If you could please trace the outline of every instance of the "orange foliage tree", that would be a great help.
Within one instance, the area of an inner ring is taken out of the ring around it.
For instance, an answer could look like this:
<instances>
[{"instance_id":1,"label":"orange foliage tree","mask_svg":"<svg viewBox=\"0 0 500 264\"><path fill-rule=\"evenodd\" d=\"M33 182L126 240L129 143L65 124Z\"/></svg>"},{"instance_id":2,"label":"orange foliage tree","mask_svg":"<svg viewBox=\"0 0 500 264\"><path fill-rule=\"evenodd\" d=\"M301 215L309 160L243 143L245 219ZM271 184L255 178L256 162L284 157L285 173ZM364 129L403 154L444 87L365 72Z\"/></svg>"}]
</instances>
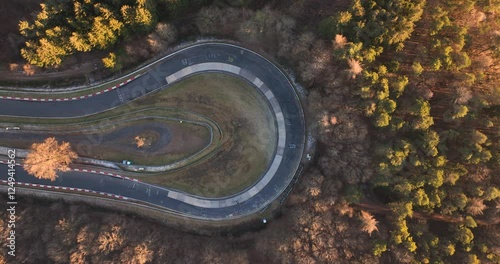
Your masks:
<instances>
[{"instance_id":1,"label":"orange foliage tree","mask_svg":"<svg viewBox=\"0 0 500 264\"><path fill-rule=\"evenodd\" d=\"M31 147L30 151L24 162L24 167L27 172L41 179L47 179L54 181L57 177L57 172L60 171L64 172L69 170L69 164L71 164L73 160L77 158L77 154L71 150L71 145L67 142L62 142L60 145L54 137L50 137L41 143L34 143Z\"/></svg>"},{"instance_id":2,"label":"orange foliage tree","mask_svg":"<svg viewBox=\"0 0 500 264\"><path fill-rule=\"evenodd\" d=\"M135 139L137 148L140 148L144 146L146 142L145 143L145 139L144 137L136 136Z\"/></svg>"}]
</instances>

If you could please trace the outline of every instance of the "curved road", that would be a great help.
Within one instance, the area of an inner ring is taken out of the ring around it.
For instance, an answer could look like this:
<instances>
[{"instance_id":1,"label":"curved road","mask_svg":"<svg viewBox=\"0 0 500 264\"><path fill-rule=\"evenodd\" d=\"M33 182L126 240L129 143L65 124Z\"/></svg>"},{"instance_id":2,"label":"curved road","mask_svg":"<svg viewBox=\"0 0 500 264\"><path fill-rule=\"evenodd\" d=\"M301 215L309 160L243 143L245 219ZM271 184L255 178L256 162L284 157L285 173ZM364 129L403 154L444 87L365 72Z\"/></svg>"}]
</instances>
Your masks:
<instances>
[{"instance_id":1,"label":"curved road","mask_svg":"<svg viewBox=\"0 0 500 264\"><path fill-rule=\"evenodd\" d=\"M261 210L274 201L290 184L301 162L305 139L305 124L300 102L293 86L279 68L261 56L249 50L233 45L221 43L203 43L184 48L165 57L150 70L133 81L113 90L80 100L35 102L31 101L0 99L0 115L9 116L64 118L83 116L105 111L131 101L159 89L168 89L171 84L194 74L212 71L235 75L253 84L268 99L269 105L275 116L278 140L275 156L267 171L256 183L239 193L228 197L218 198L205 198L154 185L82 171L73 171L60 174L57 180L53 182L37 179L28 175L21 167L17 167L16 181L47 186L56 187L78 188L143 202L189 217L204 219L217 220L246 216ZM0 180L7 180L7 165L0 164Z\"/></svg>"}]
</instances>

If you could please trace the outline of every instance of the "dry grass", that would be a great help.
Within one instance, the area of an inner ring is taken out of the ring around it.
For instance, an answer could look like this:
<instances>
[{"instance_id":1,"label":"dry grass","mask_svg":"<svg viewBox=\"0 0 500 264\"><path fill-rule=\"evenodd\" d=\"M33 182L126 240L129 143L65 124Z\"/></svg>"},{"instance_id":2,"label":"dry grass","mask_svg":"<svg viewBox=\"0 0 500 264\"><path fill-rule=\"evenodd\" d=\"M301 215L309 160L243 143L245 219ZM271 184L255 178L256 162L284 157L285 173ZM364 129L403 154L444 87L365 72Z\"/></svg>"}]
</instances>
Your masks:
<instances>
[{"instance_id":1,"label":"dry grass","mask_svg":"<svg viewBox=\"0 0 500 264\"><path fill-rule=\"evenodd\" d=\"M228 195L240 191L256 181L266 169L274 152L276 141L275 136L276 130L269 108L262 95L254 88L238 78L222 74L202 74L191 77L160 93L137 102L142 105L154 104L175 107L192 111L205 115L212 119L221 127L224 137L221 143L221 149L209 158L189 168L157 176L148 176L140 179L147 182L174 187L194 194L212 197Z\"/></svg>"},{"instance_id":2,"label":"dry grass","mask_svg":"<svg viewBox=\"0 0 500 264\"><path fill-rule=\"evenodd\" d=\"M22 129L16 134L0 138L0 146L28 149L34 140L44 140L44 131L49 131L59 139L69 142L73 147L78 156L119 162L125 159L130 160L137 164L154 166L168 164L189 157L202 149L209 144L210 134L206 127L186 122L180 123L176 121L159 119L130 121L131 118L152 115L163 115L168 118L171 114L190 121L191 116L173 111L162 111L136 114L130 114L120 117L113 116L114 121L103 121L94 116L95 121L84 125L73 119L67 119L65 124L60 125L43 123L44 120L39 120L40 124L37 129ZM143 128L138 134L127 133L114 138L109 135L131 125L139 128L149 122L160 122L169 128L171 135L171 142L153 150L150 149L161 135L154 131ZM135 136L143 137L145 141L143 147L137 148ZM90 129L81 133L82 127Z\"/></svg>"}]
</instances>

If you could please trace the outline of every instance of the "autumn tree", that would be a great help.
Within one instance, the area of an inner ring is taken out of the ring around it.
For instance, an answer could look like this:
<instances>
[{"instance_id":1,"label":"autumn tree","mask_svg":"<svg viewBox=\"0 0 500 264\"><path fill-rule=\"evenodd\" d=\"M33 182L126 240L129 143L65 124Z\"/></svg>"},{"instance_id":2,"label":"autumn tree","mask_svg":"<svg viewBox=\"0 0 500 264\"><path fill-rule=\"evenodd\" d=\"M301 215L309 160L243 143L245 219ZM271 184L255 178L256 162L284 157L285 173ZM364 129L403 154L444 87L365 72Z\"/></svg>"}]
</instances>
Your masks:
<instances>
[{"instance_id":1,"label":"autumn tree","mask_svg":"<svg viewBox=\"0 0 500 264\"><path fill-rule=\"evenodd\" d=\"M349 66L349 70L348 71L350 78L357 78L355 77L363 71L363 69L361 63L358 61L353 59L349 59L347 62Z\"/></svg>"},{"instance_id":2,"label":"autumn tree","mask_svg":"<svg viewBox=\"0 0 500 264\"><path fill-rule=\"evenodd\" d=\"M23 71L25 75L30 76L34 75L36 73L37 69L37 67L30 64L24 64L23 67Z\"/></svg>"},{"instance_id":3,"label":"autumn tree","mask_svg":"<svg viewBox=\"0 0 500 264\"><path fill-rule=\"evenodd\" d=\"M412 69L414 74L418 75L422 74L423 70L424 70L420 63L418 62L414 62L412 65Z\"/></svg>"},{"instance_id":4,"label":"autumn tree","mask_svg":"<svg viewBox=\"0 0 500 264\"><path fill-rule=\"evenodd\" d=\"M332 40L332 42L335 50L336 49L340 49L344 48L344 47L347 43L347 38L339 34L336 34L334 40Z\"/></svg>"},{"instance_id":5,"label":"autumn tree","mask_svg":"<svg viewBox=\"0 0 500 264\"><path fill-rule=\"evenodd\" d=\"M371 237L372 232L377 231L378 231L378 227L377 226L378 222L374 217L373 215L368 212L364 211L361 211L360 216L360 218L362 222L362 228L361 226L362 231L367 232Z\"/></svg>"},{"instance_id":6,"label":"autumn tree","mask_svg":"<svg viewBox=\"0 0 500 264\"><path fill-rule=\"evenodd\" d=\"M99 10L104 14L94 18L90 32L88 32L88 38L92 46L100 49L104 49L115 43L117 41L123 27L123 23L116 18L111 11L103 7Z\"/></svg>"},{"instance_id":7,"label":"autumn tree","mask_svg":"<svg viewBox=\"0 0 500 264\"><path fill-rule=\"evenodd\" d=\"M118 42L122 36L126 36L133 32L149 31L156 24L155 8L156 2L147 0L127 1L128 4L124 5L118 1L76 0L72 1L47 1L41 5L41 11L34 16L34 21L20 21L18 25L20 34L26 38L25 46L21 48L21 55L28 63L42 67L52 67L60 65L64 57L68 56L76 52L87 52L98 49L106 49Z\"/></svg>"},{"instance_id":8,"label":"autumn tree","mask_svg":"<svg viewBox=\"0 0 500 264\"><path fill-rule=\"evenodd\" d=\"M40 179L47 179L54 181L57 177L57 172L64 172L69 170L69 166L73 160L77 158L77 154L71 150L70 144L66 142L59 143L53 136L40 143L34 143L31 147L30 151L24 162L24 167L28 173L29 173Z\"/></svg>"},{"instance_id":9,"label":"autumn tree","mask_svg":"<svg viewBox=\"0 0 500 264\"><path fill-rule=\"evenodd\" d=\"M101 232L97 240L99 249L103 252L107 252L108 253L114 251L118 249L123 245L124 239L122 235L122 229L120 226L114 225L115 226L106 227L108 230Z\"/></svg>"},{"instance_id":10,"label":"autumn tree","mask_svg":"<svg viewBox=\"0 0 500 264\"><path fill-rule=\"evenodd\" d=\"M144 146L145 144L145 138L140 136L136 136L134 139L135 141L135 145L136 143L137 148L140 148Z\"/></svg>"},{"instance_id":11,"label":"autumn tree","mask_svg":"<svg viewBox=\"0 0 500 264\"><path fill-rule=\"evenodd\" d=\"M42 38L37 41L30 41L26 42L26 47L21 49L21 55L25 58L28 63L41 67L45 67L59 65L62 61L62 57L69 55L66 49L49 40L45 38Z\"/></svg>"},{"instance_id":12,"label":"autumn tree","mask_svg":"<svg viewBox=\"0 0 500 264\"><path fill-rule=\"evenodd\" d=\"M121 66L118 62L118 60L115 54L116 53L110 52L107 57L103 58L102 61L105 67L111 69L120 69L121 67Z\"/></svg>"},{"instance_id":13,"label":"autumn tree","mask_svg":"<svg viewBox=\"0 0 500 264\"><path fill-rule=\"evenodd\" d=\"M422 14L425 1L390 0L388 1L365 1L357 0L352 2L350 9L347 11L341 11L334 15L323 20L320 26L320 32L329 38L331 38L337 34L341 34L356 42L360 41L369 46L373 47L394 45L395 46L401 45L406 39L410 37L414 29L414 23L419 20Z\"/></svg>"},{"instance_id":14,"label":"autumn tree","mask_svg":"<svg viewBox=\"0 0 500 264\"><path fill-rule=\"evenodd\" d=\"M146 0L136 0L136 6L124 5L120 8L120 12L123 18L125 24L130 25L132 30L136 31L147 30L152 26L155 18L152 12L151 4Z\"/></svg>"}]
</instances>

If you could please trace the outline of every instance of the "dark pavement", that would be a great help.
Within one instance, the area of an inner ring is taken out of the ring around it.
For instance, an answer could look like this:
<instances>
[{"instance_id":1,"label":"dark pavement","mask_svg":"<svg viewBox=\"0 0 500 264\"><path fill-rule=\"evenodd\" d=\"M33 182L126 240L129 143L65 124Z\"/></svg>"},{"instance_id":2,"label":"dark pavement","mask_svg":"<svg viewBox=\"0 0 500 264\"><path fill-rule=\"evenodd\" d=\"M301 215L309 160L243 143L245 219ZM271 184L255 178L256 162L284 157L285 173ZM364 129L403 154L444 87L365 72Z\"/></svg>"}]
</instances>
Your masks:
<instances>
[{"instance_id":1,"label":"dark pavement","mask_svg":"<svg viewBox=\"0 0 500 264\"><path fill-rule=\"evenodd\" d=\"M266 84L274 94L284 114L286 129L286 146L282 161L274 177L262 190L250 199L238 204L221 208L203 208L190 205L167 197L168 192L166 188L91 173L75 172L61 173L58 179L54 182L40 180L28 175L22 168L17 167L16 181L86 189L120 195L166 208L190 217L211 219L215 220L248 215L263 209L277 198L287 187L291 182L301 162L304 147L305 135L305 122L300 102L293 87L283 73L271 63L259 55L248 50L233 45L218 43L203 43L186 48L169 56L151 70L130 83L109 92L86 99L63 102L32 102L28 101L0 100L0 115L11 116L46 117L53 117L60 118L82 116L101 112L125 103L161 88L169 89L165 77L187 66L205 62L222 62L235 65L251 72ZM0 164L0 179L7 179L7 165Z\"/></svg>"}]
</instances>

